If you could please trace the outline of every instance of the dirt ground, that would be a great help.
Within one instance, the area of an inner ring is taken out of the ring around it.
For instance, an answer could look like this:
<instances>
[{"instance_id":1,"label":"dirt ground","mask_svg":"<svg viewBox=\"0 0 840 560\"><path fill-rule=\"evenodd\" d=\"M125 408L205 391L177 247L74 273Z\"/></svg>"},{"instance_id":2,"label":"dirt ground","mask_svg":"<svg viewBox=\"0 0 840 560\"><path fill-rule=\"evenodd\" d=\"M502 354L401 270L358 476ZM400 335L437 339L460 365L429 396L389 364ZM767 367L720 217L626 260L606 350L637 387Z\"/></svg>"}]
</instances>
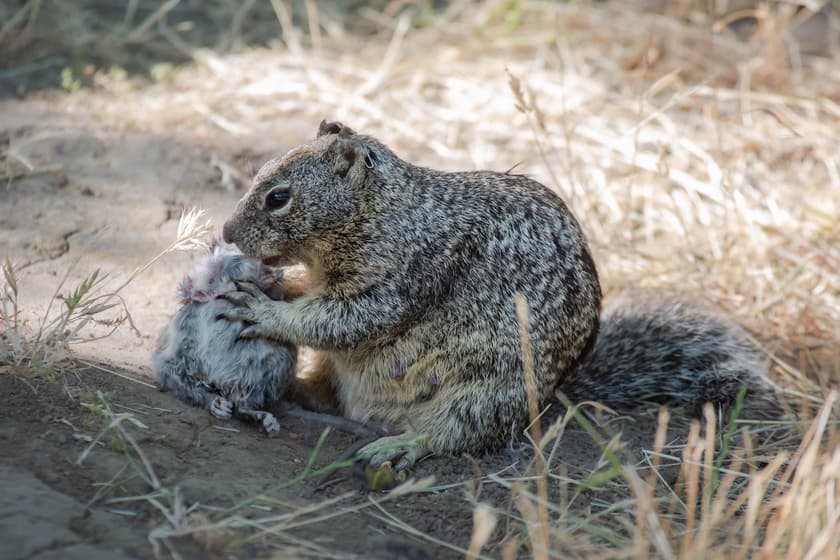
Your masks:
<instances>
[{"instance_id":1,"label":"dirt ground","mask_svg":"<svg viewBox=\"0 0 840 560\"><path fill-rule=\"evenodd\" d=\"M198 512L224 508L268 490L300 473L323 427L284 418L282 436L269 439L251 426L234 423L218 423L205 412L187 407L171 396L92 368L69 372L61 382L38 383L31 387L12 376L0 376L2 391L12 405L4 409L0 445L4 486L0 517L2 558L143 558L153 556L147 533L162 520L149 504L106 505L100 502L88 507L100 485L112 479L125 464L125 455L118 449L97 446L82 466L75 463L100 425L80 403L96 401L96 390L110 393L118 410L133 410L148 428L134 433L163 483L179 487L189 505L200 501ZM366 556L388 546L402 546L419 558L446 556L446 551L411 542L389 530L367 514L342 515L336 520L302 528L293 535L307 542L311 550L326 550L338 557ZM393 512L419 528L456 543L469 533L469 507L456 491L444 495L428 494L394 506ZM192 538L175 541L175 549L186 557L239 558L262 557L272 550L258 543L221 542L204 551ZM289 503L288 508L274 507L270 511L283 511L359 489L360 483L350 475L348 481L315 494L315 480L271 496ZM334 461L353 441L340 433L329 436L318 466ZM466 472L460 462L427 467L446 481L458 480ZM112 488L115 495L136 495L145 491L141 482L131 481ZM364 501L364 493L359 493L346 503ZM427 511L439 513L430 519ZM422 556L423 549L434 556Z\"/></svg>"},{"instance_id":2,"label":"dirt ground","mask_svg":"<svg viewBox=\"0 0 840 560\"><path fill-rule=\"evenodd\" d=\"M131 430L164 486L179 488L198 523L260 493L275 499L243 510L242 516L280 515L334 499L338 502L321 510L339 516L302 523L279 539L252 538L245 532L172 539L168 542L184 557L221 558L304 557L408 559L464 557L454 547L466 549L472 529L472 503L467 497L476 478L492 473L513 477L527 469L528 455L507 451L479 458L428 458L411 472L416 478L435 476L434 486L426 491L382 503L383 512L371 506L368 497L381 500L386 493L369 491L365 476L358 468L346 468L327 478L315 477L278 492L276 486L300 474L322 434L323 426L289 417L281 418L283 430L278 437L268 438L249 424L217 421L204 411L189 407L170 395L94 367L70 368L56 380L27 382L13 375L0 375L0 389L7 402L0 425L0 470L3 482L0 504L0 557L10 559L151 558L154 550L146 536L164 520L147 502L108 503L113 498L141 495L150 490L143 482L125 475L126 456L110 437L105 437L79 465L76 461L103 424L84 404L97 403L97 391L107 394L116 412L132 412L147 427ZM554 468L573 474L594 471L601 455L600 447L579 429L571 428L564 436ZM317 469L339 460L359 442L357 437L334 431L327 438L314 464ZM643 420L622 425L624 440L646 445L653 426ZM503 508L510 499L510 490L495 484L484 484L480 499ZM448 546L436 545L426 537L415 538L389 524L385 513ZM505 526L498 527L495 541L505 537ZM580 499L608 499L594 492ZM354 513L351 509L361 505L367 508Z\"/></svg>"}]
</instances>

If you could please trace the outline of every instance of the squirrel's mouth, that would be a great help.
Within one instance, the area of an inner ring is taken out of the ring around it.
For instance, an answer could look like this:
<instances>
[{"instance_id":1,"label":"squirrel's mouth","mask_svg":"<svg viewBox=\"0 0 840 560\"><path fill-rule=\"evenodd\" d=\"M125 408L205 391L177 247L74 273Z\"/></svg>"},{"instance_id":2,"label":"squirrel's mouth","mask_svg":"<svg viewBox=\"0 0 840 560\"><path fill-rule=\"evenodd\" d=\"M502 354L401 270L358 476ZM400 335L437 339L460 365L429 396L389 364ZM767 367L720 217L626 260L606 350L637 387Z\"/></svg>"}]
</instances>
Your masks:
<instances>
[{"instance_id":1,"label":"squirrel's mouth","mask_svg":"<svg viewBox=\"0 0 840 560\"><path fill-rule=\"evenodd\" d=\"M274 267L283 265L285 260L283 256L274 256L262 259L262 262L264 265Z\"/></svg>"},{"instance_id":2,"label":"squirrel's mouth","mask_svg":"<svg viewBox=\"0 0 840 560\"><path fill-rule=\"evenodd\" d=\"M294 247L287 246L283 247L277 247L275 244L271 251L265 251L258 257L265 266L276 267L289 266L297 263L300 259Z\"/></svg>"},{"instance_id":3,"label":"squirrel's mouth","mask_svg":"<svg viewBox=\"0 0 840 560\"><path fill-rule=\"evenodd\" d=\"M290 266L299 262L299 260L294 253L282 253L280 254L262 258L261 261L265 266L276 267Z\"/></svg>"}]
</instances>

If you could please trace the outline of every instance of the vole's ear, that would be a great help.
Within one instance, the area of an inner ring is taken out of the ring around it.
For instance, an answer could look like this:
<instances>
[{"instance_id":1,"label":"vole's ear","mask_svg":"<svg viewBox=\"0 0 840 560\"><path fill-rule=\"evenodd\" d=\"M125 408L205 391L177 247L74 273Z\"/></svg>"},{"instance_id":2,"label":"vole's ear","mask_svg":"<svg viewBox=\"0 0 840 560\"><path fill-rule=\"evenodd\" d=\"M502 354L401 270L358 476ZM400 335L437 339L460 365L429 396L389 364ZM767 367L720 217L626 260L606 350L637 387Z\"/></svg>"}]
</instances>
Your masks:
<instances>
[{"instance_id":1,"label":"vole's ear","mask_svg":"<svg viewBox=\"0 0 840 560\"><path fill-rule=\"evenodd\" d=\"M191 303L193 295L194 287L194 283L192 277L188 276L183 278L177 289L177 298L180 303L183 304Z\"/></svg>"},{"instance_id":2,"label":"vole's ear","mask_svg":"<svg viewBox=\"0 0 840 560\"><path fill-rule=\"evenodd\" d=\"M316 138L320 138L322 136L330 134L338 134L344 136L354 135L355 133L351 128L346 126L339 122L322 120L319 126Z\"/></svg>"}]
</instances>

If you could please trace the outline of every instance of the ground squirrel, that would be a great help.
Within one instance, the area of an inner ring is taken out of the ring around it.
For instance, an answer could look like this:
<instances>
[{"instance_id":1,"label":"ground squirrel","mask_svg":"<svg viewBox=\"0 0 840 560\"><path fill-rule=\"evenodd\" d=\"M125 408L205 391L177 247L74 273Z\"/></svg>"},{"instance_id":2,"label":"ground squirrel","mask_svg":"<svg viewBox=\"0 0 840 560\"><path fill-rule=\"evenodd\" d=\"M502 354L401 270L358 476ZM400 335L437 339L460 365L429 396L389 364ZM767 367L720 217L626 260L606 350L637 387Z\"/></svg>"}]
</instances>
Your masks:
<instances>
[{"instance_id":1,"label":"ground squirrel","mask_svg":"<svg viewBox=\"0 0 840 560\"><path fill-rule=\"evenodd\" d=\"M280 291L281 270L265 266L257 260L247 258L232 246L215 242L210 254L202 258L183 280L178 289L178 298L182 306L162 331L152 358L153 369L162 387L190 404L207 409L218 418L228 418L234 415L259 422L267 433L277 433L280 427L274 415L263 410L264 405L279 399L293 380L297 349L288 343L263 339L240 340L238 336L243 328L242 323L226 321L220 314L231 306L224 298L226 294L236 291L235 281L251 281L267 292L269 297L280 299L283 295Z\"/></svg>"},{"instance_id":2,"label":"ground squirrel","mask_svg":"<svg viewBox=\"0 0 840 560\"><path fill-rule=\"evenodd\" d=\"M314 281L310 292L293 302L274 302L253 285L245 284L230 299L237 304L226 316L250 323L241 336L270 337L324 351L331 361L331 375L343 412L355 421L386 421L396 433L369 444L359 452L374 464L398 459L397 468L407 467L426 453L474 452L500 447L529 422L514 295L521 292L527 299L539 404L549 404L558 389L576 399L591 399L615 406L642 399L700 407L706 399L723 406L733 402L740 386L747 385L757 403L772 402L762 374L767 364L740 330L703 313L665 306L640 313L633 309L600 319L601 291L593 259L582 229L563 201L548 188L523 175L482 171L450 173L416 166L403 160L375 138L358 134L342 124L322 122L316 139L263 166L224 227L224 238L253 258L306 263Z\"/></svg>"}]
</instances>

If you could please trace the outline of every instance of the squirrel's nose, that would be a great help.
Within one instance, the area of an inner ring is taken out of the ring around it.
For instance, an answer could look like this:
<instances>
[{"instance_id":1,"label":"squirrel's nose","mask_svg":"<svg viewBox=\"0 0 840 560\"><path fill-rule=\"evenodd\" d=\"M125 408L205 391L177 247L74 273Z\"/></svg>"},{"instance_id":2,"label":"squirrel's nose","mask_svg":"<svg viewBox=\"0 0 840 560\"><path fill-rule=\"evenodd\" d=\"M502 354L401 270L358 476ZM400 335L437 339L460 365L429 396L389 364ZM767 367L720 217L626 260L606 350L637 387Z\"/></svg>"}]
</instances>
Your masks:
<instances>
[{"instance_id":1,"label":"squirrel's nose","mask_svg":"<svg viewBox=\"0 0 840 560\"><path fill-rule=\"evenodd\" d=\"M234 243L234 228L232 220L227 220L223 226L222 234L223 240L227 243Z\"/></svg>"}]
</instances>

